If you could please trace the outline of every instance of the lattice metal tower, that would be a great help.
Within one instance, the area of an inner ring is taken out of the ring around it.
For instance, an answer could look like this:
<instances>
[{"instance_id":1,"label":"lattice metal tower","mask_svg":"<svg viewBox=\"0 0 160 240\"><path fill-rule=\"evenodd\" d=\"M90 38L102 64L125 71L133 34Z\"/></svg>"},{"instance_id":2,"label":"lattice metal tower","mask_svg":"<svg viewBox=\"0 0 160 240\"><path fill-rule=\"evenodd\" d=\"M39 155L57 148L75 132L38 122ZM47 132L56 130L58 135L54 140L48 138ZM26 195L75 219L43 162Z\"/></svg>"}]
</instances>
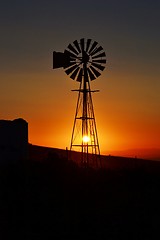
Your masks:
<instances>
[{"instance_id":1,"label":"lattice metal tower","mask_svg":"<svg viewBox=\"0 0 160 240\"><path fill-rule=\"evenodd\" d=\"M85 166L89 165L98 167L101 166L100 159L100 150L97 131L92 98L92 92L98 92L98 90L91 90L90 82L100 76L105 67L106 60L106 56L103 47L99 46L97 42L90 39L85 40L83 37L79 42L76 39L71 45L70 43L64 53L58 52L53 51L53 68L64 67L66 74L70 76L70 78L79 82L79 89L71 91L78 91L78 97L71 139L70 149L71 151L76 149L81 151L81 163Z\"/></svg>"}]
</instances>

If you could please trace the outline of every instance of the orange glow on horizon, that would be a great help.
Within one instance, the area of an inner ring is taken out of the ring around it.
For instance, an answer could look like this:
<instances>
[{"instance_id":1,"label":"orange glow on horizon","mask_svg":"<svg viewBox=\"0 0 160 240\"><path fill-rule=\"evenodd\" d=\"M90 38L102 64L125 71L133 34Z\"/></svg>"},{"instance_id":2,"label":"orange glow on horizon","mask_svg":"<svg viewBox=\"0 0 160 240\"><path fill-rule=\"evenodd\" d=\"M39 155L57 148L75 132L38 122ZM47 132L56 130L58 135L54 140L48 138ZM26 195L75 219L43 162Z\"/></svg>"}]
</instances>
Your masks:
<instances>
[{"instance_id":1,"label":"orange glow on horizon","mask_svg":"<svg viewBox=\"0 0 160 240\"><path fill-rule=\"evenodd\" d=\"M50 72L48 75L46 73L33 75L21 74L13 76L8 75L11 79L11 85L6 87L4 90L2 86L1 102L3 102L2 111L7 114L1 115L1 119L12 119L20 117L24 118L28 122L29 130L29 142L33 144L64 149L69 148L70 144L77 98L77 94L70 91L79 87L78 83L66 78L65 74L62 70L57 73ZM123 90L123 81L122 77L115 74L114 76L103 76L98 80L92 83L91 89L100 89L100 93L93 94L93 99L100 150L102 154L112 151L137 148L160 148L160 124L159 126L160 115L158 105L159 92L154 92L153 98L157 99L151 106L151 100L146 102L145 94L150 92L148 88L143 94L142 87L137 88L134 86L130 89L130 83L124 85L127 89ZM28 80L32 84L30 88L25 87L23 82L16 79ZM118 78L122 83L118 89L115 85ZM133 82L134 77L128 76L128 81ZM6 90L10 99L3 94ZM106 78L109 79L106 87ZM37 84L40 89L37 91ZM141 91L139 94L139 88Z\"/></svg>"},{"instance_id":2,"label":"orange glow on horizon","mask_svg":"<svg viewBox=\"0 0 160 240\"><path fill-rule=\"evenodd\" d=\"M124 122L124 124L116 127L112 126L108 120L108 126L104 125L100 120L97 115L98 122L97 123L98 135L100 147L101 154L107 154L113 151L117 151L130 149L141 148L159 148L159 136L157 131L157 135L153 130L153 126L148 132L147 129L140 124L135 125L135 127L132 127ZM53 118L49 121L35 122L29 122L29 142L33 144L44 146L64 149L69 148L70 144L72 130L73 116L72 116L65 122L62 120L56 120ZM86 135L83 140L86 144L89 140L88 138ZM147 136L149 133L150 137L148 139Z\"/></svg>"},{"instance_id":3,"label":"orange glow on horizon","mask_svg":"<svg viewBox=\"0 0 160 240\"><path fill-rule=\"evenodd\" d=\"M150 110L141 109L141 106L136 105L135 108L130 109L130 102L126 102L126 104L122 101L114 101L108 97L105 102L101 100L105 98L104 94L98 94L93 96L93 100L95 112L100 150L101 154L107 154L113 151L118 151L127 149L144 148L160 148L160 141L159 137L160 135L159 116L152 117L148 112ZM45 146L65 149L70 146L71 136L73 125L77 95L69 92L71 88L66 90L63 93L63 101L61 96L60 100L56 102L43 104L43 113L39 115L37 110L32 112L32 117L25 117L29 124L29 139L30 143ZM55 99L59 99L58 95Z\"/></svg>"}]
</instances>

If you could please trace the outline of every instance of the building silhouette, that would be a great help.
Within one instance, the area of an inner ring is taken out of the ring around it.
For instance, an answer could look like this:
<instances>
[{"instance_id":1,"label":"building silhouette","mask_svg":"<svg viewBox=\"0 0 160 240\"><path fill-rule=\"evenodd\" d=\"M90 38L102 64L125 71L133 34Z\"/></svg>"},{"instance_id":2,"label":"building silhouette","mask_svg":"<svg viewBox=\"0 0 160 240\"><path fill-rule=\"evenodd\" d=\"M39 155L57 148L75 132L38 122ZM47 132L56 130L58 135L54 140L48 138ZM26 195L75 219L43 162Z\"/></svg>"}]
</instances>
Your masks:
<instances>
[{"instance_id":1,"label":"building silhouette","mask_svg":"<svg viewBox=\"0 0 160 240\"><path fill-rule=\"evenodd\" d=\"M16 160L23 160L27 158L28 154L28 124L24 119L18 118L20 119L10 120L0 120L0 160L1 162L5 161Z\"/></svg>"}]
</instances>

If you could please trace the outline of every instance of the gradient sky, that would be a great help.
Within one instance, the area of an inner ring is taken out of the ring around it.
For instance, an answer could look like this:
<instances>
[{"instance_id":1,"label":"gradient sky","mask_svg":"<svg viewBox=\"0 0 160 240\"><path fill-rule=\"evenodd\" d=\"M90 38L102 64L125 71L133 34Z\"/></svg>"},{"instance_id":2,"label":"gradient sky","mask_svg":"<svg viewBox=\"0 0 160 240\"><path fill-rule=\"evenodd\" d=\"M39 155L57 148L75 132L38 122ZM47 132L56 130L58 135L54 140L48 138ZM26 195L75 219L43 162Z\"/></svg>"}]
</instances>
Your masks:
<instances>
[{"instance_id":1,"label":"gradient sky","mask_svg":"<svg viewBox=\"0 0 160 240\"><path fill-rule=\"evenodd\" d=\"M110 151L134 148L160 148L160 31L160 0L135 0L131 1L111 0L83 0L79 1L75 0L33 0L2 0L0 4L0 98L1 105L0 119L13 119L23 117L29 124L29 143L60 148L69 147L74 117L77 98L76 92L71 92L71 89L77 89L78 83L70 79L65 73L63 69L52 70L52 54L54 50L63 52L66 47L76 39L85 38L91 38L103 46L107 56L106 68L100 77L90 85L94 89L100 89L100 93L94 93L93 98L101 152L105 153Z\"/></svg>"}]
</instances>

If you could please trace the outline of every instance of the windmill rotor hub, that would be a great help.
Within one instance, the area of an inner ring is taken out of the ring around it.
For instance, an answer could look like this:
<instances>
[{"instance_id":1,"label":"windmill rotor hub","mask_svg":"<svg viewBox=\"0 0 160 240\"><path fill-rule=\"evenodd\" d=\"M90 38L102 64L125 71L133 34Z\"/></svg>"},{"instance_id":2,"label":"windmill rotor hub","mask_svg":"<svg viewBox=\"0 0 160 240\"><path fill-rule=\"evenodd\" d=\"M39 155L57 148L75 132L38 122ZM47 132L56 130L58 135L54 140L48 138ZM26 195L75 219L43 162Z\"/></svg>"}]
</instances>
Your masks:
<instances>
[{"instance_id":1,"label":"windmill rotor hub","mask_svg":"<svg viewBox=\"0 0 160 240\"><path fill-rule=\"evenodd\" d=\"M83 55L82 56L82 63L87 64L89 61L89 55L84 51Z\"/></svg>"}]
</instances>

